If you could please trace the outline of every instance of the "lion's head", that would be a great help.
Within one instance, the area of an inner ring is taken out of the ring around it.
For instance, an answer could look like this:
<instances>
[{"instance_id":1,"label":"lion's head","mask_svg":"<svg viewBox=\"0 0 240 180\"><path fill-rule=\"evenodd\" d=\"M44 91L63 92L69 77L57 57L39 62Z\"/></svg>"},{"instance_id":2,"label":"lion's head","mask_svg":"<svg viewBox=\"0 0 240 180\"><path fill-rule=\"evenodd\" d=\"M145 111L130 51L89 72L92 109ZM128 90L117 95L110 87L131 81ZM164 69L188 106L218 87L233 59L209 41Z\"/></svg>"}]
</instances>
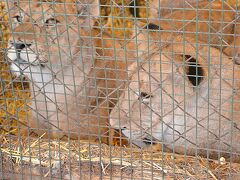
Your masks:
<instances>
[{"instance_id":1,"label":"lion's head","mask_svg":"<svg viewBox=\"0 0 240 180\"><path fill-rule=\"evenodd\" d=\"M67 65L74 57L78 56L79 61L83 58L85 49L89 48L84 39L89 36L91 28L95 19L99 16L99 7L98 0L80 0L76 1L60 0L48 0L44 1L32 0L30 1L17 1L14 5L12 1L5 2L9 8L10 22L12 33L9 42L7 54L8 58L12 63L12 70L18 75L23 74L28 76L32 76L33 80L35 75L38 76L41 71L48 73L53 66L59 66L59 70L63 66ZM75 54L79 52L83 52L77 55ZM48 68L42 69L47 65Z\"/></svg>"},{"instance_id":2,"label":"lion's head","mask_svg":"<svg viewBox=\"0 0 240 180\"><path fill-rule=\"evenodd\" d=\"M240 106L239 102L240 98L240 66L234 65L232 61L218 50L202 44L197 45L191 38L177 38L169 46L154 52L149 52L152 56L148 58L145 62L134 66L137 70L133 74L130 82L125 91L120 97L119 101L111 113L110 118L110 123L113 128L121 130L129 139L133 143L143 147L149 144L149 140L157 140L167 147L172 149L173 145L175 152L194 154L197 148L201 152L207 148L215 151L219 150L227 152L239 153L240 141L239 132L240 134Z\"/></svg>"}]
</instances>

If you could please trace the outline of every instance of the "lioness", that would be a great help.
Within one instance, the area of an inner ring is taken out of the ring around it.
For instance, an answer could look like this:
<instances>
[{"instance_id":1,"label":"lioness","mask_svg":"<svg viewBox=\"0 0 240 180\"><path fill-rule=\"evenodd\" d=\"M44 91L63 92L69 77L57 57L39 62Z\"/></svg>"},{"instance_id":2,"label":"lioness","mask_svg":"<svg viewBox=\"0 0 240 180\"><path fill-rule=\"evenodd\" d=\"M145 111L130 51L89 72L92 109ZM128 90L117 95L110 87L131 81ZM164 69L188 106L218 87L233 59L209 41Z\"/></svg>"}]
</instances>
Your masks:
<instances>
[{"instance_id":1,"label":"lioness","mask_svg":"<svg viewBox=\"0 0 240 180\"><path fill-rule=\"evenodd\" d=\"M117 102L121 93L124 88L126 82L128 82L128 74L127 70L129 65L136 61L136 48L137 46L134 37L142 36L142 34L135 35L135 33L125 39L118 38L114 38L107 32L102 32L101 38L95 41L95 45L96 51L98 55L88 75L83 87L79 91L81 96L85 95L85 97L81 99L81 103L88 107L80 109L81 114L86 114L85 118L90 118L94 122L107 122L105 125L109 125L109 115L112 109ZM104 133L105 137L109 137L109 133ZM141 46L141 42L138 42L138 45ZM110 140L110 145L114 141ZM98 124L94 123L94 127Z\"/></svg>"},{"instance_id":2,"label":"lioness","mask_svg":"<svg viewBox=\"0 0 240 180\"><path fill-rule=\"evenodd\" d=\"M157 25L151 27L155 30L160 30L160 33L154 37L154 41L155 40L161 39L162 42L171 42L174 37L179 34L187 37L191 37L195 39L195 41L199 41L203 43L208 44L219 49L229 56L235 59L240 63L240 19L238 11L232 6L228 3L224 1L218 0L211 2L206 0L202 2L198 1L198 2L190 0L181 0L177 2L166 0L154 0L150 2L150 7L151 17L147 19L149 23Z\"/></svg>"},{"instance_id":3,"label":"lioness","mask_svg":"<svg viewBox=\"0 0 240 180\"><path fill-rule=\"evenodd\" d=\"M179 153L185 153L191 155L199 154L207 156L230 155L235 158L240 156L240 70L240 66L233 63L227 56L222 54L219 50L202 44L196 44L195 40L191 38L176 36L173 44L167 46L159 51L157 42L155 51L149 53L148 60L139 65L135 64L131 65L128 69L133 69L137 68L124 92L120 97L119 101L110 114L110 124L113 128L122 130L123 134L129 138L129 141L141 147L146 147L153 142L160 142L165 147Z\"/></svg>"},{"instance_id":4,"label":"lioness","mask_svg":"<svg viewBox=\"0 0 240 180\"><path fill-rule=\"evenodd\" d=\"M12 29L12 35L9 41L7 57L12 63L11 68L14 74L27 76L30 82L32 117L28 120L27 125L29 129L41 135L43 132L52 137L60 137L64 135L71 135L72 138L77 137L91 139L95 139L101 133L106 131L106 126L99 127L107 122L98 122L99 126L97 126L95 121L81 119L79 111L80 106L78 102L82 97L78 97L78 91L90 70L95 57L95 49L93 45L93 39L91 30L95 20L99 15L99 4L98 0L80 0L74 2L65 0L53 0L41 1L33 0L31 1L16 1L19 3L9 4L13 1L7 1L7 7L13 7L9 13L11 15L10 22Z\"/></svg>"},{"instance_id":5,"label":"lioness","mask_svg":"<svg viewBox=\"0 0 240 180\"><path fill-rule=\"evenodd\" d=\"M31 81L32 100L31 105L33 117L29 119L29 128L40 135L47 131L49 136L58 137L69 134L71 138L75 138L96 140L100 135L107 137L108 127L108 116L111 109L114 105L119 94L119 91L127 78L126 68L132 61L135 56L136 43L131 39L134 34L127 40L114 38L106 32L101 32L99 36L94 36L91 30L95 17L99 16L98 1L84 1L86 4L57 3L32 1L29 8L28 3L24 3L17 6L21 10L16 14L12 15L12 21L20 21L14 29L13 34L9 42L8 58L12 61L12 70L19 75L22 74L27 76ZM21 50L15 47L14 41L19 38L24 45L27 45ZM31 11L34 16L24 18L22 14ZM35 23L36 27L33 30L31 18L37 19ZM42 14L50 16L42 25L43 20ZM45 13L38 13L37 7L41 9L45 9ZM29 41L32 41L31 47L27 46ZM53 26L47 24L53 22ZM39 39L35 39L35 34Z\"/></svg>"}]
</instances>

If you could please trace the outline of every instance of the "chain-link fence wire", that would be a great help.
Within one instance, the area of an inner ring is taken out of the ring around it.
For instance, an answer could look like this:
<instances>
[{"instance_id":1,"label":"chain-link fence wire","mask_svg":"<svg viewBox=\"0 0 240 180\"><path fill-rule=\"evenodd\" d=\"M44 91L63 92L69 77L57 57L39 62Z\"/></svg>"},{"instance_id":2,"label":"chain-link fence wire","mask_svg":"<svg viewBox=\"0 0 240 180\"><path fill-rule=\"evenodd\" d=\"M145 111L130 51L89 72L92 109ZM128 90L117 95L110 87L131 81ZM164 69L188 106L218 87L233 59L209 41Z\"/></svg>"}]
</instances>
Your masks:
<instances>
[{"instance_id":1,"label":"chain-link fence wire","mask_svg":"<svg viewBox=\"0 0 240 180\"><path fill-rule=\"evenodd\" d=\"M1 149L14 164L2 158L3 166L1 175L14 178L15 174L8 169L17 171L22 179L40 176L73 179L80 178L85 179L109 177L132 178L160 178L164 177L187 178L220 178L238 174L240 167L234 163L239 161L240 138L239 133L239 97L238 93L239 79L239 23L238 2L224 1L195 1L191 0L173 1L115 1L101 2L103 8L99 9L99 1L64 1L6 1L4 13L9 16L8 24L11 32L5 52L5 67L1 72L9 74L1 82L3 99L2 118L3 142L8 144ZM9 112L9 90L15 103L13 112ZM101 143L116 145L120 144L120 148L111 146L107 147ZM140 150L144 148L151 152L146 155ZM193 156L207 158L200 162ZM158 157L152 152L156 146ZM177 154L183 154L179 162ZM120 166L122 170L116 169L113 165ZM188 155L192 155L194 159L189 159ZM91 145L96 140L97 144Z\"/></svg>"}]
</instances>

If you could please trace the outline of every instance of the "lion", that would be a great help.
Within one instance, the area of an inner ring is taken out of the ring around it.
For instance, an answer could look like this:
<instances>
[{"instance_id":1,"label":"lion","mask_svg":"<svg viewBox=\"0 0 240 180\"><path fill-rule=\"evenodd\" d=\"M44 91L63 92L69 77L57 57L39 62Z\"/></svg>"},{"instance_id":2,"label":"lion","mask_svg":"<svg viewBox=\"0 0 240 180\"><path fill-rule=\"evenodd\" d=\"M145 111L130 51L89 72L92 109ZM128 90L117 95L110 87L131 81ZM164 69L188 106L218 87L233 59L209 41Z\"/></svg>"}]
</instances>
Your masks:
<instances>
[{"instance_id":1,"label":"lion","mask_svg":"<svg viewBox=\"0 0 240 180\"><path fill-rule=\"evenodd\" d=\"M147 25L144 26L151 30L160 31L159 35L154 38L154 40L162 39L160 41L166 43L171 42L176 35L180 35L193 38L197 41L207 44L211 46L220 49L224 53L236 61L240 62L240 23L239 14L237 10L230 4L224 1L216 0L212 2L206 1L200 1L198 2L190 0L171 1L167 0L152 0L149 4L151 15L148 19Z\"/></svg>"},{"instance_id":2,"label":"lion","mask_svg":"<svg viewBox=\"0 0 240 180\"><path fill-rule=\"evenodd\" d=\"M14 7L20 10L13 14L11 20L16 22L16 27L13 27L13 36L10 38L7 56L12 63L11 69L15 74L27 76L30 82L32 117L29 118L27 126L29 127L27 133L31 131L39 135L46 134L49 138L63 137L65 136L73 139L102 140L105 142L108 135L109 127L109 113L116 102L117 97L120 93L121 88L127 78L127 66L135 60L135 53L136 45L135 41L130 39L135 35L134 33L126 40L119 38L113 38L102 26L99 34L90 30L93 28L94 22L99 16L99 5L98 1L84 1L74 3L74 4L63 1L56 3L49 1L43 2L33 1L30 4L22 2ZM16 40L22 44L15 44ZM33 17L28 15L33 13ZM22 16L25 12L26 17Z\"/></svg>"},{"instance_id":3,"label":"lion","mask_svg":"<svg viewBox=\"0 0 240 180\"><path fill-rule=\"evenodd\" d=\"M119 38L113 38L112 35L107 32L102 32L101 37L94 42L97 54L93 65L91 69L83 86L78 91L80 96L84 96L84 98L81 98L81 104L88 108L80 108L80 114L87 114L86 118L91 117L92 122L106 122L105 126L107 126L109 131L104 133L103 135L106 139L101 142L107 142L107 144L114 144L111 134L117 135L109 126L109 116L112 109L117 102L119 97L123 90L125 85L128 81L128 72L127 70L130 65L136 61L136 50L137 44L141 47L141 42L136 43L135 38L142 35L141 33L136 35L133 30L131 35L125 39ZM96 123L93 124L96 126Z\"/></svg>"},{"instance_id":4,"label":"lion","mask_svg":"<svg viewBox=\"0 0 240 180\"><path fill-rule=\"evenodd\" d=\"M29 2L25 1L19 1L13 5L8 4L12 2L6 2L9 7L13 7L9 13L11 15L10 22L12 30L12 35L10 38L7 53L7 57L11 64L11 70L18 76L25 76L29 79L31 95L31 116L27 121L27 132L33 131L39 135L45 133L49 137L60 137L71 134L71 138L96 139L98 129L100 133L106 131L106 127L97 127L95 122L78 118L80 116L78 109L81 105L78 104L78 100L84 97L78 97L78 90L91 69L96 54L92 34L92 30L94 23L99 16L99 4L98 0L82 0L71 3L67 0L59 1L52 0L42 1L33 0ZM99 122L100 125L106 123L104 122Z\"/></svg>"},{"instance_id":5,"label":"lion","mask_svg":"<svg viewBox=\"0 0 240 180\"><path fill-rule=\"evenodd\" d=\"M155 143L160 143L165 150L171 150L177 153L191 155L200 155L213 157L222 156L231 157L234 159L239 159L240 151L240 89L240 67L235 62L229 61L229 57L221 53L221 51L213 47L206 45L196 43L195 39L188 37L176 36L173 43L159 50L159 42L152 45L156 47L155 51L151 51L146 57L149 61L145 61L140 64L134 63L129 68L131 79L120 97L118 102L111 112L110 117L110 124L112 128L119 130L128 138L130 142L140 147L145 148Z\"/></svg>"}]
</instances>

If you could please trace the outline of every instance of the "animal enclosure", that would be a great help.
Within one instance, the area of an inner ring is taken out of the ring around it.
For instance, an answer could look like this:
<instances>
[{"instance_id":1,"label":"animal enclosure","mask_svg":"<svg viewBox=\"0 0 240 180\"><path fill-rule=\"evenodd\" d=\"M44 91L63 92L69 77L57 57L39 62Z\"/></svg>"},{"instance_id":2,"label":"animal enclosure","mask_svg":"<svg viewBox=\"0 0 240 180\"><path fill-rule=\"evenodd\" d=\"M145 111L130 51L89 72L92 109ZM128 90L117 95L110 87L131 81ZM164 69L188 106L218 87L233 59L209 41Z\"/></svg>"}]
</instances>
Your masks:
<instances>
[{"instance_id":1,"label":"animal enclosure","mask_svg":"<svg viewBox=\"0 0 240 180\"><path fill-rule=\"evenodd\" d=\"M163 179L240 179L240 20L239 11L240 3L236 0L130 0L126 1L114 0L8 0L0 3L0 85L1 89L0 100L0 175L1 179Z\"/></svg>"}]
</instances>

